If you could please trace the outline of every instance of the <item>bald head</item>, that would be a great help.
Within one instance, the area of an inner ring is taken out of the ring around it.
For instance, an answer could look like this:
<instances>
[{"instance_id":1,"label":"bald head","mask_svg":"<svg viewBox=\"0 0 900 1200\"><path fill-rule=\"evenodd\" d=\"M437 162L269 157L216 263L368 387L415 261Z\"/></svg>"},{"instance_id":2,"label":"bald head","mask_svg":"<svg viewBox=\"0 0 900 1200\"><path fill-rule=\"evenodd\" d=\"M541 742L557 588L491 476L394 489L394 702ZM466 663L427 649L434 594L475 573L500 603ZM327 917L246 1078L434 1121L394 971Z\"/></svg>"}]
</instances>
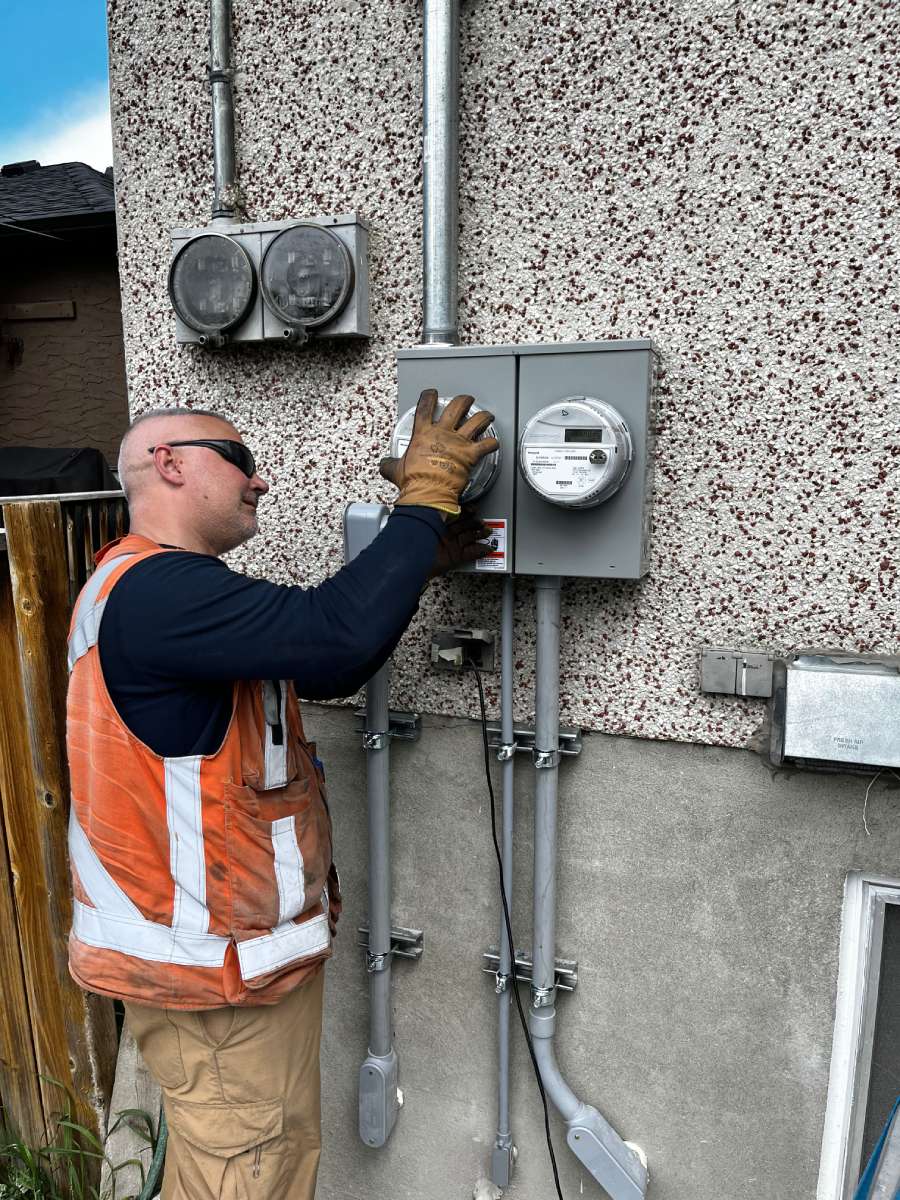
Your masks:
<instances>
[{"instance_id":1,"label":"bald head","mask_svg":"<svg viewBox=\"0 0 900 1200\"><path fill-rule=\"evenodd\" d=\"M208 410L175 407L166 409L156 409L138 416L132 423L122 439L118 460L118 472L122 488L131 507L139 501L143 490L157 479L153 459L148 452L149 447L164 442L205 437L218 438L238 436L232 424L225 417Z\"/></svg>"},{"instance_id":2,"label":"bald head","mask_svg":"<svg viewBox=\"0 0 900 1200\"><path fill-rule=\"evenodd\" d=\"M222 445L205 445L202 441L242 443L243 439L233 424L221 415L205 410L175 408L150 411L134 421L122 441L119 458L120 479L128 501L131 532L161 544L218 556L234 548L258 532L257 505L269 486L254 469L252 454L236 458Z\"/></svg>"}]
</instances>

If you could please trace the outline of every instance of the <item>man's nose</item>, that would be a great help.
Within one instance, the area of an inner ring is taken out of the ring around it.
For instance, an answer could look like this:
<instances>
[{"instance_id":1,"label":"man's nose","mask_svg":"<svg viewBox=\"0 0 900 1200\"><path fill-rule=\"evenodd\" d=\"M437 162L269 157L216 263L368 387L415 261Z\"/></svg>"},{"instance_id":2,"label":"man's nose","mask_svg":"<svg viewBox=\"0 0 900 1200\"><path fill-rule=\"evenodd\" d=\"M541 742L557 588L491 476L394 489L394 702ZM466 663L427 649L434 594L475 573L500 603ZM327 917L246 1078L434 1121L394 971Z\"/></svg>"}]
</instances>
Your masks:
<instances>
[{"instance_id":1,"label":"man's nose","mask_svg":"<svg viewBox=\"0 0 900 1200\"><path fill-rule=\"evenodd\" d=\"M269 491L269 484L263 480L258 473L252 476L250 480L250 485L253 490L263 495Z\"/></svg>"}]
</instances>

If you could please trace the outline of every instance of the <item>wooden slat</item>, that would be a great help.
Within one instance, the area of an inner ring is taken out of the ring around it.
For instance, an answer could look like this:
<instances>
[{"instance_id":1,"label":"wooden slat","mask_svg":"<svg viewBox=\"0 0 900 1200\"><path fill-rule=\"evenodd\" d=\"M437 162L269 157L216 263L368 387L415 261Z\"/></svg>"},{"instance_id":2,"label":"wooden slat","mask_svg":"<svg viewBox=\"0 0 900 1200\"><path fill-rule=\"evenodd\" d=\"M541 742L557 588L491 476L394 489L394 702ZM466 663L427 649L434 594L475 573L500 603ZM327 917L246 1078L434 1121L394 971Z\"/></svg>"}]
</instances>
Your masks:
<instances>
[{"instance_id":1,"label":"wooden slat","mask_svg":"<svg viewBox=\"0 0 900 1200\"><path fill-rule=\"evenodd\" d=\"M99 1129L111 1085L115 1059L115 1029L111 1002L83 993L67 973L67 942L72 910L66 843L68 780L65 749L66 646L69 605L64 529L58 501L4 506L21 675L17 687L2 698L27 729L29 757L19 775L19 784L5 800L19 926L35 1049L40 1072L62 1083L73 1094L75 1119L90 1128ZM45 1115L61 1107L58 1087L42 1082Z\"/></svg>"},{"instance_id":2,"label":"wooden slat","mask_svg":"<svg viewBox=\"0 0 900 1200\"><path fill-rule=\"evenodd\" d=\"M4 820L0 811L0 978L0 1091L5 1121L32 1146L42 1144L45 1125L28 1005L27 993L17 929L17 921ZM12 593L7 560L4 555L0 560L0 679L6 689L18 676L18 654ZM27 738L20 722L9 728L6 706L0 704L0 810L9 792L9 773L28 756Z\"/></svg>"},{"instance_id":3,"label":"wooden slat","mask_svg":"<svg viewBox=\"0 0 900 1200\"><path fill-rule=\"evenodd\" d=\"M0 304L0 319L11 321L41 320L54 319L75 319L75 302L71 300L56 300L52 301L20 302Z\"/></svg>"}]
</instances>

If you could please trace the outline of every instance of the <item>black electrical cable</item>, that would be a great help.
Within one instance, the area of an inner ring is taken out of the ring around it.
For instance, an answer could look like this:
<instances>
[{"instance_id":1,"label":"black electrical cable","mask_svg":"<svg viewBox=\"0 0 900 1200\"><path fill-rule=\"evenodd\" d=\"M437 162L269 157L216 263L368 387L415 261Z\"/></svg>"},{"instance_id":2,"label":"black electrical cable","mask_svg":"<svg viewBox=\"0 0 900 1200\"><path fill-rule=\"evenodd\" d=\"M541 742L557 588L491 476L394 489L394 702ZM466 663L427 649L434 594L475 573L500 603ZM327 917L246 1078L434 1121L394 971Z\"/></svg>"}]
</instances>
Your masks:
<instances>
[{"instance_id":1,"label":"black electrical cable","mask_svg":"<svg viewBox=\"0 0 900 1200\"><path fill-rule=\"evenodd\" d=\"M465 663L475 674L478 689L481 719L485 772L490 801L491 830L493 843L498 866L500 891L511 964L511 979L506 986L511 986L523 1032L526 1040L543 1107L545 1135L558 1200L563 1200L556 1159L550 1131L548 1103L516 981L516 955L508 899L503 877L503 861L496 830L496 805L490 770L490 757L484 692L480 669L470 658Z\"/></svg>"}]
</instances>

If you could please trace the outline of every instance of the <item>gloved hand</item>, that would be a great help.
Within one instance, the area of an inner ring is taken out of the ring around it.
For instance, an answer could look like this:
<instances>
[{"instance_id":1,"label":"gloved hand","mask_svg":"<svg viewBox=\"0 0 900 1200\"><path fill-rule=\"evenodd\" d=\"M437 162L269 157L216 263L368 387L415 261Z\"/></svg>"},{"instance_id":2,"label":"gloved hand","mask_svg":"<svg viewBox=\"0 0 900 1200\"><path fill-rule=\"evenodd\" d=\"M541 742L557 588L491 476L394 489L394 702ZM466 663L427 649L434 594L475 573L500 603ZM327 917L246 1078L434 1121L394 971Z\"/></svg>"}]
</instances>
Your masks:
<instances>
[{"instance_id":1,"label":"gloved hand","mask_svg":"<svg viewBox=\"0 0 900 1200\"><path fill-rule=\"evenodd\" d=\"M452 399L436 422L432 419L439 398L435 389L427 389L421 393L417 406L411 439L403 458L384 458L379 465L380 474L401 489L395 505L418 505L432 507L452 517L460 515L459 495L466 485L471 471L480 459L498 449L500 443L494 438L475 440L494 421L493 413L482 412L465 419L473 400L472 396L460 395Z\"/></svg>"},{"instance_id":2,"label":"gloved hand","mask_svg":"<svg viewBox=\"0 0 900 1200\"><path fill-rule=\"evenodd\" d=\"M460 517L448 519L445 530L438 547L434 563L429 573L428 579L435 578L448 572L458 566L473 562L490 554L492 549L483 539L488 538L492 532L469 507L463 507Z\"/></svg>"}]
</instances>

